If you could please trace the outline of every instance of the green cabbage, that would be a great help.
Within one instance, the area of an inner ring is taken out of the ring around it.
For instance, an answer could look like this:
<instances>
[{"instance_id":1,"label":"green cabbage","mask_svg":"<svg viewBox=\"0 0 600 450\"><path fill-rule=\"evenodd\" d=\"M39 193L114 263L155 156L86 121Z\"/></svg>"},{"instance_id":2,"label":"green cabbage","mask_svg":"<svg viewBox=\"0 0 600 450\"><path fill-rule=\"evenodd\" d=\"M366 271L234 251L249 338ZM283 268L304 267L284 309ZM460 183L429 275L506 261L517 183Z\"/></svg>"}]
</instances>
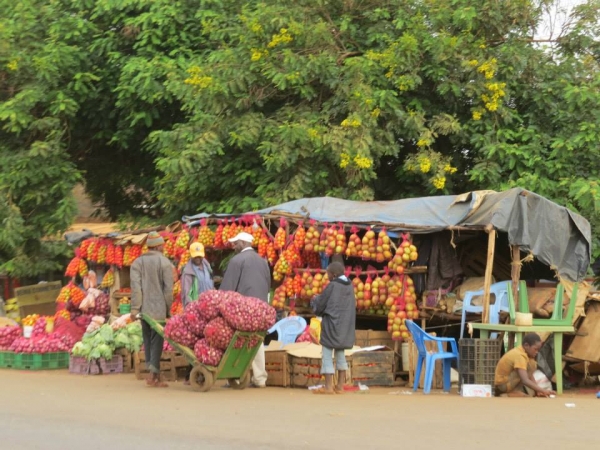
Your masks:
<instances>
[{"instance_id":1,"label":"green cabbage","mask_svg":"<svg viewBox=\"0 0 600 450\"><path fill-rule=\"evenodd\" d=\"M108 360L112 359L113 355L113 349L110 345L106 344L100 344L97 348L100 354L100 357L104 358Z\"/></svg>"}]
</instances>

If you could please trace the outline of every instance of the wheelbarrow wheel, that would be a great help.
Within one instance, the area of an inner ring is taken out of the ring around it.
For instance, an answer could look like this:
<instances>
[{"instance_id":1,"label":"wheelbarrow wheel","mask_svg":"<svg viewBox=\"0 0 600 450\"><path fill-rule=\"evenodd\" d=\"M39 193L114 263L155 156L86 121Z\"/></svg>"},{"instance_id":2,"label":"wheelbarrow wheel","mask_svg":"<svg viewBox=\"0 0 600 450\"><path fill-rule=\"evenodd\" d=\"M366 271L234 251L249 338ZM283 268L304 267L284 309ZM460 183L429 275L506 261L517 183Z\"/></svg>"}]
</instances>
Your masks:
<instances>
[{"instance_id":1,"label":"wheelbarrow wheel","mask_svg":"<svg viewBox=\"0 0 600 450\"><path fill-rule=\"evenodd\" d=\"M211 389L211 388L214 383L214 377L213 373L202 365L197 365L192 368L190 375L190 383L193 388L194 389L201 392L205 392Z\"/></svg>"},{"instance_id":2,"label":"wheelbarrow wheel","mask_svg":"<svg viewBox=\"0 0 600 450\"><path fill-rule=\"evenodd\" d=\"M230 386L234 389L239 389L237 390L245 389L250 384L251 374L249 370L248 370L245 375L241 378L240 379L232 378L228 379L228 382Z\"/></svg>"}]
</instances>

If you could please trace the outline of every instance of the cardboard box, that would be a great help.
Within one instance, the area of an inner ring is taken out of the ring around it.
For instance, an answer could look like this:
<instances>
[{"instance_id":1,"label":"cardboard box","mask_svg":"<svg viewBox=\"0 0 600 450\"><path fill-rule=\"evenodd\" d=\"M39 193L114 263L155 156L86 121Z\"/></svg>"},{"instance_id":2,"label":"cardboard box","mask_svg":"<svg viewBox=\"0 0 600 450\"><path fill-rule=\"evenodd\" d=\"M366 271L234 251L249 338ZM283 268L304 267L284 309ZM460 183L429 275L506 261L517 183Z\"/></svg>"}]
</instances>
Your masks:
<instances>
[{"instance_id":1,"label":"cardboard box","mask_svg":"<svg viewBox=\"0 0 600 450\"><path fill-rule=\"evenodd\" d=\"M15 296L19 310L19 314L21 318L25 317L30 314L53 315L56 310L56 301L63 284L59 281L44 283L20 287L15 289Z\"/></svg>"},{"instance_id":2,"label":"cardboard box","mask_svg":"<svg viewBox=\"0 0 600 450\"><path fill-rule=\"evenodd\" d=\"M492 386L490 385L463 384L461 390L461 396L464 397L490 398L493 396L492 390Z\"/></svg>"}]
</instances>

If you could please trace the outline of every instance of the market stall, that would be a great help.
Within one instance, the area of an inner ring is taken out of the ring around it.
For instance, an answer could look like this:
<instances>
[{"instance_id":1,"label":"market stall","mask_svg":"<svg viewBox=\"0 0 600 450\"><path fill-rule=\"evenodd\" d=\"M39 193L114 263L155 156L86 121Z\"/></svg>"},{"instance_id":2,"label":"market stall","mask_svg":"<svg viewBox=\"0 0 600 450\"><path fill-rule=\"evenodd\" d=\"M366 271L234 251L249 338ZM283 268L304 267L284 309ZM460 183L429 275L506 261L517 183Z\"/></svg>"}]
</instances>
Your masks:
<instances>
[{"instance_id":1,"label":"market stall","mask_svg":"<svg viewBox=\"0 0 600 450\"><path fill-rule=\"evenodd\" d=\"M459 196L443 196L380 202L357 202L326 197L297 200L250 213L215 215L203 213L183 217L182 222L158 228L166 243L163 251L173 262L178 274L190 258L189 249L190 242L199 241L207 248L207 256L217 273L225 268L232 251L227 240L244 230L254 236L253 247L271 264L273 277L271 304L283 316L290 314L310 316L309 300L324 289L328 282L325 269L330 260L342 261L355 289L358 331L369 329L389 333L385 344L400 353L398 344L409 339L405 319L441 319L446 322L459 320L460 286L468 278L479 277L484 293L482 317L474 320L488 321L490 288L493 280L518 280L524 270L528 278L545 278L555 273L560 280L579 281L585 274L589 260L591 241L589 223L580 216L529 191L513 189L502 193L473 192ZM129 268L134 260L146 250L144 243L149 230L84 237L65 273L71 279L58 295L56 316L80 325L84 333L93 322L100 329L109 325L115 331L130 325L118 319L127 314L130 291ZM175 315L182 313L180 286L177 281L174 288L175 299L171 313ZM308 328L300 340L314 340ZM397 359L393 371L404 374ZM90 300L90 289L96 289L101 292Z\"/></svg>"}]
</instances>

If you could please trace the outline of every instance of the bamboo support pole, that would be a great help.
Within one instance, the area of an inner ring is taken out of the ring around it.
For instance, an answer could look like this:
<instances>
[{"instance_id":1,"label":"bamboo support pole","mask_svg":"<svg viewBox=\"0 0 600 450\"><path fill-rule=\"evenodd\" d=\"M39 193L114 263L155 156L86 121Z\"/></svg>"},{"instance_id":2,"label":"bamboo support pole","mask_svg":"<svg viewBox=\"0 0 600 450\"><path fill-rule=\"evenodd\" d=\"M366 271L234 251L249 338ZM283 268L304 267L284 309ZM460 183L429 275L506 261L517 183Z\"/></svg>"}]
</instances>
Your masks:
<instances>
[{"instance_id":1,"label":"bamboo support pole","mask_svg":"<svg viewBox=\"0 0 600 450\"><path fill-rule=\"evenodd\" d=\"M490 296L490 292L492 277L495 250L496 230L491 225L486 228L486 232L488 232L488 248L484 284L484 297L483 302L482 323L489 323Z\"/></svg>"},{"instance_id":2,"label":"bamboo support pole","mask_svg":"<svg viewBox=\"0 0 600 450\"><path fill-rule=\"evenodd\" d=\"M515 304L515 310L518 311L520 310L519 288L519 284L521 267L520 254L520 250L518 245L511 245L511 260L511 277L512 291L513 297ZM508 349L514 348L515 338L515 333L509 333L508 338Z\"/></svg>"}]
</instances>

